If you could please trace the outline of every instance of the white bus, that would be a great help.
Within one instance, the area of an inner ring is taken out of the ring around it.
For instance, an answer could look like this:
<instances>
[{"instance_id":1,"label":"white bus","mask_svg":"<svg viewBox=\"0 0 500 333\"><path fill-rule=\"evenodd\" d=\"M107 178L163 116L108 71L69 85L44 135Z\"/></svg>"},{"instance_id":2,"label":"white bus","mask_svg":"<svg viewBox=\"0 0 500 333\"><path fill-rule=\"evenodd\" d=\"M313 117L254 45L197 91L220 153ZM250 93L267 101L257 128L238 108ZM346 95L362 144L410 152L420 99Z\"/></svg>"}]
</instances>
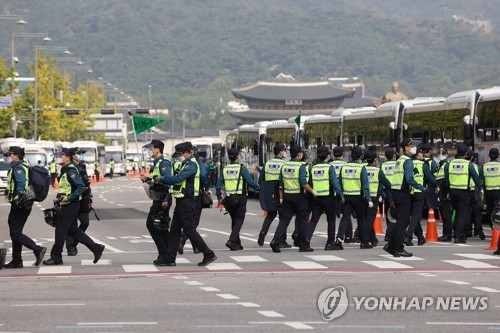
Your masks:
<instances>
[{"instance_id":1,"label":"white bus","mask_svg":"<svg viewBox=\"0 0 500 333\"><path fill-rule=\"evenodd\" d=\"M265 138L266 128L269 122L264 121L262 122L258 122L252 125L243 125L237 128L237 147L240 152L240 163L244 164L248 169L255 182L258 182L261 168L265 162L264 153L261 142L264 142ZM249 191L253 191L253 188L249 187Z\"/></svg>"},{"instance_id":2,"label":"white bus","mask_svg":"<svg viewBox=\"0 0 500 333\"><path fill-rule=\"evenodd\" d=\"M101 170L101 174L106 170L105 155L105 148L104 144L98 143L94 141L75 141L70 144L71 148L77 147L84 151L85 151L84 156L84 161L86 165L88 175L90 176L94 175L94 162L97 161Z\"/></svg>"},{"instance_id":3,"label":"white bus","mask_svg":"<svg viewBox=\"0 0 500 333\"><path fill-rule=\"evenodd\" d=\"M201 138L197 139L192 139L192 145L197 147L197 153L198 157L203 159L205 161L208 159L212 159L215 157L219 157L223 144L223 140L219 138Z\"/></svg>"},{"instance_id":4,"label":"white bus","mask_svg":"<svg viewBox=\"0 0 500 333\"><path fill-rule=\"evenodd\" d=\"M110 171L109 164L112 158L114 162L114 174L126 175L127 171L127 164L125 159L125 155L122 146L105 146L105 161L106 163L105 176L108 175Z\"/></svg>"}]
</instances>

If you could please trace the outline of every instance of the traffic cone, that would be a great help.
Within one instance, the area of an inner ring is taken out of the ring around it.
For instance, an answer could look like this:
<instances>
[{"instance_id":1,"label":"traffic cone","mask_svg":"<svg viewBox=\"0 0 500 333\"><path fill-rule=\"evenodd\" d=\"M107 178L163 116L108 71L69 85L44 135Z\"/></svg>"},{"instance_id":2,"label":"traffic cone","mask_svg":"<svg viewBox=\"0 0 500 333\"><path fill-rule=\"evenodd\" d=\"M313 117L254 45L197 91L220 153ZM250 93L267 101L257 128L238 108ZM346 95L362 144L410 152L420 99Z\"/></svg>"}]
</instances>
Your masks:
<instances>
[{"instance_id":1,"label":"traffic cone","mask_svg":"<svg viewBox=\"0 0 500 333\"><path fill-rule=\"evenodd\" d=\"M267 211L263 211L263 217L267 217L267 213L268 215Z\"/></svg>"},{"instance_id":2,"label":"traffic cone","mask_svg":"<svg viewBox=\"0 0 500 333\"><path fill-rule=\"evenodd\" d=\"M104 182L104 175L102 174L100 174L100 177L99 182Z\"/></svg>"},{"instance_id":3,"label":"traffic cone","mask_svg":"<svg viewBox=\"0 0 500 333\"><path fill-rule=\"evenodd\" d=\"M376 234L384 234L382 223L381 215L380 212L379 208L377 208L377 213L376 218L374 222L374 229Z\"/></svg>"},{"instance_id":4,"label":"traffic cone","mask_svg":"<svg viewBox=\"0 0 500 333\"><path fill-rule=\"evenodd\" d=\"M437 230L436 222L433 208L429 208L428 219L427 225L426 240L428 242L436 242L438 241Z\"/></svg>"},{"instance_id":5,"label":"traffic cone","mask_svg":"<svg viewBox=\"0 0 500 333\"><path fill-rule=\"evenodd\" d=\"M59 190L59 186L57 176L54 181L54 183L53 187L55 190Z\"/></svg>"},{"instance_id":6,"label":"traffic cone","mask_svg":"<svg viewBox=\"0 0 500 333\"><path fill-rule=\"evenodd\" d=\"M92 175L90 178L90 182L91 184L95 184L96 180L95 182L95 175Z\"/></svg>"},{"instance_id":7,"label":"traffic cone","mask_svg":"<svg viewBox=\"0 0 500 333\"><path fill-rule=\"evenodd\" d=\"M492 228L492 234L490 246L484 249L485 250L497 250L498 246L499 236L500 238L500 232L495 229L497 228Z\"/></svg>"},{"instance_id":8,"label":"traffic cone","mask_svg":"<svg viewBox=\"0 0 500 333\"><path fill-rule=\"evenodd\" d=\"M134 177L134 174L132 170L131 169L128 173L128 178L130 178Z\"/></svg>"}]
</instances>

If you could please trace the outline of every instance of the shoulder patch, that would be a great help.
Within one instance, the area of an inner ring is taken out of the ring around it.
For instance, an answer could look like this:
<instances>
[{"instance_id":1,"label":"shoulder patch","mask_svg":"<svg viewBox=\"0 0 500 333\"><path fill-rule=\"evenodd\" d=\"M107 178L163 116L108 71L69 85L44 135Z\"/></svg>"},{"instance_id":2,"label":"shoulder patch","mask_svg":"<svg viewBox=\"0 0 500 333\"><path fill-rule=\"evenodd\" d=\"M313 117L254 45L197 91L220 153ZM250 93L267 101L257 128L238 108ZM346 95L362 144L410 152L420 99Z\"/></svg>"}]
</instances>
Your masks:
<instances>
[{"instance_id":1,"label":"shoulder patch","mask_svg":"<svg viewBox=\"0 0 500 333\"><path fill-rule=\"evenodd\" d=\"M20 169L18 169L16 170L18 174L21 174L22 172L22 170Z\"/></svg>"},{"instance_id":2,"label":"shoulder patch","mask_svg":"<svg viewBox=\"0 0 500 333\"><path fill-rule=\"evenodd\" d=\"M75 173L71 173L70 178L75 179L76 175Z\"/></svg>"},{"instance_id":3,"label":"shoulder patch","mask_svg":"<svg viewBox=\"0 0 500 333\"><path fill-rule=\"evenodd\" d=\"M164 166L165 167L161 167L161 171L165 171L167 168Z\"/></svg>"}]
</instances>

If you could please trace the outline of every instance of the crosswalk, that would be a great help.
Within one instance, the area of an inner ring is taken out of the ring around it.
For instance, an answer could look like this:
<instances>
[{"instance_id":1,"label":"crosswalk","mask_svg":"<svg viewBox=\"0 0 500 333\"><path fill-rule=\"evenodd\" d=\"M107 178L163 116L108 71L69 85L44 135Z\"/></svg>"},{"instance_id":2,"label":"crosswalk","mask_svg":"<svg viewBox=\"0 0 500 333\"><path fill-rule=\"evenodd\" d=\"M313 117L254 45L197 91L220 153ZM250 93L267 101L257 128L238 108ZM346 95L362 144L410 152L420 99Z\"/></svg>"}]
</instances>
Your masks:
<instances>
[{"instance_id":1,"label":"crosswalk","mask_svg":"<svg viewBox=\"0 0 500 333\"><path fill-rule=\"evenodd\" d=\"M34 261L24 261L24 267L30 269L36 269L36 272L29 272L33 274L47 275L54 274L71 274L82 273L93 267L108 268L114 273L123 273L158 272L184 270L221 271L268 270L334 270L338 269L369 270L411 270L439 269L450 270L454 269L493 270L500 269L500 257L491 255L474 253L455 253L451 259L427 259L422 257L398 258L385 254L370 257L371 261L366 258L354 259L342 254L336 255L324 254L295 256L291 259L283 260L272 254L258 255L233 255L222 257L217 261L205 267L199 267L195 264L201 259L198 255L196 259L179 256L176 261L177 265L175 268L167 267L158 267L152 264L114 264L111 259L101 259L97 264L93 264L92 260L82 259L77 263L73 262L69 264L58 266L46 266L34 267ZM0 273L5 272L13 272L10 270L4 270Z\"/></svg>"}]
</instances>

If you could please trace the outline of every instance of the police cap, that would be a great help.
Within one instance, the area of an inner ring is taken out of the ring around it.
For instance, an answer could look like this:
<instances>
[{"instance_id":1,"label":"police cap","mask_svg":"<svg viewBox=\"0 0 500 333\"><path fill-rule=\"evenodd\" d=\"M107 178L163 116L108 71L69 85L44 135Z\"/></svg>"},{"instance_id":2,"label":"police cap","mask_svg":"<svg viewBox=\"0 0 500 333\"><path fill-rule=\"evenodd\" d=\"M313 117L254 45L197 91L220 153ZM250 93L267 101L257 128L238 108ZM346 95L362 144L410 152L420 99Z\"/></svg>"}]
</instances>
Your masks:
<instances>
[{"instance_id":1,"label":"police cap","mask_svg":"<svg viewBox=\"0 0 500 333\"><path fill-rule=\"evenodd\" d=\"M73 155L76 154L85 154L85 150L81 150L80 148L76 147L77 148L73 148L71 149L73 153Z\"/></svg>"},{"instance_id":2,"label":"police cap","mask_svg":"<svg viewBox=\"0 0 500 333\"><path fill-rule=\"evenodd\" d=\"M326 155L330 154L330 151L327 146L319 146L317 150L317 154L320 155L326 156Z\"/></svg>"},{"instance_id":3,"label":"police cap","mask_svg":"<svg viewBox=\"0 0 500 333\"><path fill-rule=\"evenodd\" d=\"M489 150L489 154L488 154L490 158L494 159L498 158L499 154L499 150L496 148L492 148Z\"/></svg>"},{"instance_id":4,"label":"police cap","mask_svg":"<svg viewBox=\"0 0 500 333\"><path fill-rule=\"evenodd\" d=\"M468 150L468 148L465 144L461 143L460 143L456 145L457 151L457 155L461 156L465 156Z\"/></svg>"},{"instance_id":5,"label":"police cap","mask_svg":"<svg viewBox=\"0 0 500 333\"><path fill-rule=\"evenodd\" d=\"M403 149L408 146L413 145L413 140L410 138L406 138L401 142L401 146Z\"/></svg>"},{"instance_id":6,"label":"police cap","mask_svg":"<svg viewBox=\"0 0 500 333\"><path fill-rule=\"evenodd\" d=\"M231 160L235 160L239 154L239 150L236 148L232 148L228 150L228 156Z\"/></svg>"},{"instance_id":7,"label":"police cap","mask_svg":"<svg viewBox=\"0 0 500 333\"><path fill-rule=\"evenodd\" d=\"M354 161L360 159L363 154L363 151L361 147L357 146L352 149L351 155Z\"/></svg>"},{"instance_id":8,"label":"police cap","mask_svg":"<svg viewBox=\"0 0 500 333\"><path fill-rule=\"evenodd\" d=\"M344 150L343 147L339 146L338 146L333 149L333 153L335 157L340 157L344 154Z\"/></svg>"},{"instance_id":9,"label":"police cap","mask_svg":"<svg viewBox=\"0 0 500 333\"><path fill-rule=\"evenodd\" d=\"M285 145L281 144L276 144L273 149L274 150L274 154L277 155L281 152L285 150L286 149Z\"/></svg>"},{"instance_id":10,"label":"police cap","mask_svg":"<svg viewBox=\"0 0 500 333\"><path fill-rule=\"evenodd\" d=\"M371 150L366 150L368 151L365 151L364 155L365 159L369 160L373 160L376 159L376 154L375 152Z\"/></svg>"},{"instance_id":11,"label":"police cap","mask_svg":"<svg viewBox=\"0 0 500 333\"><path fill-rule=\"evenodd\" d=\"M190 142L184 142L176 145L175 148L176 151L181 153L188 152L192 149L192 146Z\"/></svg>"},{"instance_id":12,"label":"police cap","mask_svg":"<svg viewBox=\"0 0 500 333\"><path fill-rule=\"evenodd\" d=\"M298 153L302 152L302 147L299 145L295 144L290 147L290 153L292 156L296 156Z\"/></svg>"},{"instance_id":13,"label":"police cap","mask_svg":"<svg viewBox=\"0 0 500 333\"><path fill-rule=\"evenodd\" d=\"M62 148L61 151L61 153L67 156L71 157L74 153L74 149L68 148Z\"/></svg>"},{"instance_id":14,"label":"police cap","mask_svg":"<svg viewBox=\"0 0 500 333\"><path fill-rule=\"evenodd\" d=\"M385 150L385 155L388 160L391 160L394 156L396 153L393 148L389 148Z\"/></svg>"},{"instance_id":15,"label":"police cap","mask_svg":"<svg viewBox=\"0 0 500 333\"><path fill-rule=\"evenodd\" d=\"M149 149L153 147L156 148L158 148L163 151L164 147L164 143L161 140L153 139L150 143L142 147L148 149Z\"/></svg>"},{"instance_id":16,"label":"police cap","mask_svg":"<svg viewBox=\"0 0 500 333\"><path fill-rule=\"evenodd\" d=\"M11 146L8 151L3 155L7 157L11 154L17 155L17 156L21 158L24 157L24 148L22 148L18 146Z\"/></svg>"},{"instance_id":17,"label":"police cap","mask_svg":"<svg viewBox=\"0 0 500 333\"><path fill-rule=\"evenodd\" d=\"M428 143L423 143L425 144L421 144L419 148L420 148L423 153L430 153L428 152L432 151L432 146Z\"/></svg>"}]
</instances>

